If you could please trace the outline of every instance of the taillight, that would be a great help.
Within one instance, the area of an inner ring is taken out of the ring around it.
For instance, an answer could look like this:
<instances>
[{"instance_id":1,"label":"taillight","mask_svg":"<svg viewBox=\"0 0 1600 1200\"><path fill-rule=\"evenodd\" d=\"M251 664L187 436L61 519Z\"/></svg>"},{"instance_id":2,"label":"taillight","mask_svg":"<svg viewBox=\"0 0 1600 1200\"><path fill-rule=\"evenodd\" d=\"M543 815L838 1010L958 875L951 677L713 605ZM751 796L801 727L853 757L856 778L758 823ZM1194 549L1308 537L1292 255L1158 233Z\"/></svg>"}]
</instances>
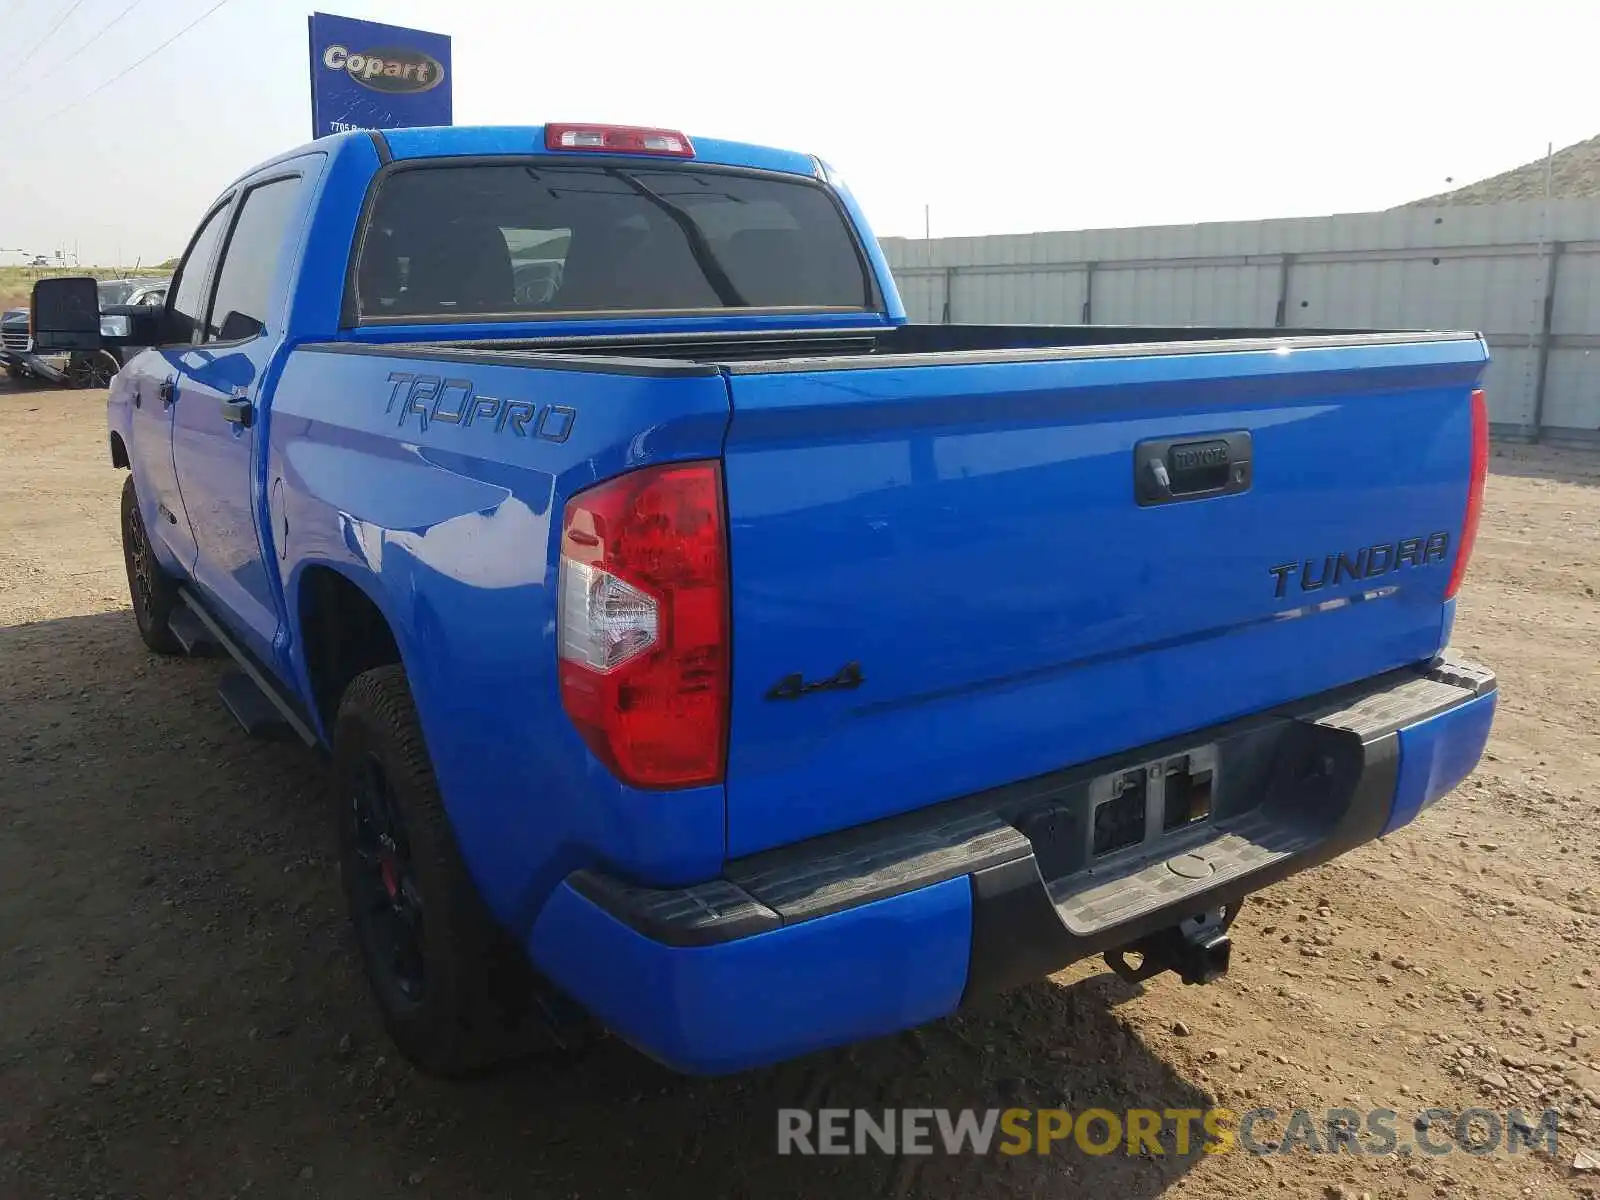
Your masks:
<instances>
[{"instance_id":1,"label":"taillight","mask_svg":"<svg viewBox=\"0 0 1600 1200\"><path fill-rule=\"evenodd\" d=\"M1485 393L1481 388L1471 392L1471 472L1466 506L1455 560L1445 594L1446 600L1455 597L1463 582L1474 546L1481 515L1489 452L1488 420Z\"/></svg>"},{"instance_id":2,"label":"taillight","mask_svg":"<svg viewBox=\"0 0 1600 1200\"><path fill-rule=\"evenodd\" d=\"M729 701L728 577L720 466L713 461L650 467L615 478L574 496L565 508L559 570L559 682L563 707L594 754L623 782L641 788L678 788L721 782L725 767Z\"/></svg>"},{"instance_id":3,"label":"taillight","mask_svg":"<svg viewBox=\"0 0 1600 1200\"><path fill-rule=\"evenodd\" d=\"M608 125L547 124L545 128L545 148L554 151L585 151L657 155L692 159L696 153L686 134L664 129Z\"/></svg>"}]
</instances>

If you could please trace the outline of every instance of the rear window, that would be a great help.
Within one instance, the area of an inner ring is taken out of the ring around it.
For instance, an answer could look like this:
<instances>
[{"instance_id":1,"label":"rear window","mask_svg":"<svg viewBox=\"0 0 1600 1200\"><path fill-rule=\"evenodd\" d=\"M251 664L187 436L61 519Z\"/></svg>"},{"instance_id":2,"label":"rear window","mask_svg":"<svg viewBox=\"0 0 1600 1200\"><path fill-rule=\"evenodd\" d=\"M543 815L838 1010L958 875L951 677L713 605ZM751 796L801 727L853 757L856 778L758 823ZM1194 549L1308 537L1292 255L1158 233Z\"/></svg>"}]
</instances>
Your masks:
<instances>
[{"instance_id":1,"label":"rear window","mask_svg":"<svg viewBox=\"0 0 1600 1200\"><path fill-rule=\"evenodd\" d=\"M382 182L363 241L355 284L362 319L607 310L668 311L756 307L865 308L871 305L868 276L844 214L825 190L811 183L697 168L620 165L447 165L397 171Z\"/></svg>"}]
</instances>

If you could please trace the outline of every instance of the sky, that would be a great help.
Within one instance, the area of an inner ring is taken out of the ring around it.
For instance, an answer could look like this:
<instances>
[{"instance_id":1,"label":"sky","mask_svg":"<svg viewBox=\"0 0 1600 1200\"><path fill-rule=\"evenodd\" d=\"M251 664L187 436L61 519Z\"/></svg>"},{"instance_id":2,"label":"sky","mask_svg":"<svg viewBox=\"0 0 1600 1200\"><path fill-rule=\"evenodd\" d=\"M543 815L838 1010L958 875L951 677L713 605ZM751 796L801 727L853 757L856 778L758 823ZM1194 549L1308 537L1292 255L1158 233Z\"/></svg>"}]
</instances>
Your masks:
<instances>
[{"instance_id":1,"label":"sky","mask_svg":"<svg viewBox=\"0 0 1600 1200\"><path fill-rule=\"evenodd\" d=\"M925 210L934 236L1301 216L1380 209L1481 178L1600 132L1600 5L1583 0L1325 2L988 0L762 2L605 0L534 3L323 0L321 10L451 34L456 124L582 120L654 125L820 153L844 173L880 235L923 236ZM86 265L159 261L179 253L207 204L243 169L310 138L306 5L278 0L230 0L179 40L112 85L89 94L210 7L216 0L142 0L109 34L78 50L131 0L84 0L41 42L74 0L0 0L0 249L47 253L63 247Z\"/></svg>"}]
</instances>

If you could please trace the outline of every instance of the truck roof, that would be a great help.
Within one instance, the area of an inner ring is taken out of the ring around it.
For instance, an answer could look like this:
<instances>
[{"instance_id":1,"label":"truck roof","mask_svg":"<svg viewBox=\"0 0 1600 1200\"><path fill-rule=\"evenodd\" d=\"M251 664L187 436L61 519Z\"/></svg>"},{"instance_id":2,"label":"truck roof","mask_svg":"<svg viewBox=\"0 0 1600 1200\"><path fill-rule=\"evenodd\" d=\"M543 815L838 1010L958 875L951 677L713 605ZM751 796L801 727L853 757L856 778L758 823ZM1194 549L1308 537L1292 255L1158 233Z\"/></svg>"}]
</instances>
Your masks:
<instances>
[{"instance_id":1,"label":"truck roof","mask_svg":"<svg viewBox=\"0 0 1600 1200\"><path fill-rule=\"evenodd\" d=\"M411 128L380 131L354 130L330 135L294 148L252 168L241 179L277 162L315 150L331 150L352 141L381 136L394 160L410 159L557 153L545 149L544 125L518 126L448 126ZM691 161L816 177L822 173L817 159L811 154L747 143L688 135L696 152L692 160L676 159L662 161Z\"/></svg>"}]
</instances>

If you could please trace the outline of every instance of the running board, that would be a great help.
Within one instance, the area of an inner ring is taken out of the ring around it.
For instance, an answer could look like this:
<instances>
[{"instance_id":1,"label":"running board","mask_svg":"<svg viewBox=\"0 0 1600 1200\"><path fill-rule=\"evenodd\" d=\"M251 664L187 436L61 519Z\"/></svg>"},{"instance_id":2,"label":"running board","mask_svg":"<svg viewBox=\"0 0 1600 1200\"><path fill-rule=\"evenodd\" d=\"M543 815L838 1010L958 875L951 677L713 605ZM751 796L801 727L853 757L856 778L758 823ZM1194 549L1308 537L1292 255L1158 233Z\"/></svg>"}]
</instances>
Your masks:
<instances>
[{"instance_id":1,"label":"running board","mask_svg":"<svg viewBox=\"0 0 1600 1200\"><path fill-rule=\"evenodd\" d=\"M308 746L318 746L318 738L290 701L186 586L179 591L185 605L218 645L234 660L239 671L226 673L219 684L219 693L225 705L248 735L255 736L274 736L274 729L290 731ZM270 710L277 720L269 719L262 710Z\"/></svg>"},{"instance_id":2,"label":"running board","mask_svg":"<svg viewBox=\"0 0 1600 1200\"><path fill-rule=\"evenodd\" d=\"M248 736L265 740L286 740L293 731L285 718L250 677L240 670L229 670L219 679L218 694L224 706Z\"/></svg>"},{"instance_id":3,"label":"running board","mask_svg":"<svg viewBox=\"0 0 1600 1200\"><path fill-rule=\"evenodd\" d=\"M221 645L214 639L206 626L186 603L173 608L168 620L168 628L186 654L192 657L220 657L225 653Z\"/></svg>"}]
</instances>

